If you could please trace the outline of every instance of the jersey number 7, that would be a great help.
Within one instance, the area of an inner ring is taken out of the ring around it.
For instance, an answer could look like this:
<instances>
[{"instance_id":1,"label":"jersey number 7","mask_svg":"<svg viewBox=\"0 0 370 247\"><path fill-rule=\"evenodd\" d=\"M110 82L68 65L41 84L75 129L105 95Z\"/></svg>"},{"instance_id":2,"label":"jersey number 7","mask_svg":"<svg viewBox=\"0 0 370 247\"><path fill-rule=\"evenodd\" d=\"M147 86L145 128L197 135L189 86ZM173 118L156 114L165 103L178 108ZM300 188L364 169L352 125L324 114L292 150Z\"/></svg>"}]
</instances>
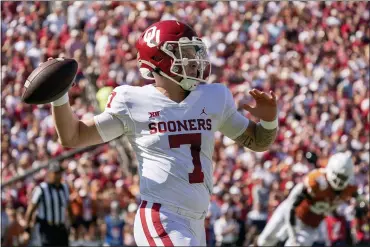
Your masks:
<instances>
[{"instance_id":1,"label":"jersey number 7","mask_svg":"<svg viewBox=\"0 0 370 247\"><path fill-rule=\"evenodd\" d=\"M109 96L108 101L108 102L106 106L108 108L112 107L111 106L111 102L112 104L113 99L116 95L117 93L114 91L113 90Z\"/></svg>"},{"instance_id":2,"label":"jersey number 7","mask_svg":"<svg viewBox=\"0 0 370 247\"><path fill-rule=\"evenodd\" d=\"M169 140L169 144L170 148L180 148L181 145L190 144L190 148L192 157L192 161L194 166L194 169L192 173L189 173L189 183L202 183L204 180L204 174L202 171L201 163L200 159L201 143L201 133L194 133L190 134L184 134L170 135L168 136Z\"/></svg>"}]
</instances>

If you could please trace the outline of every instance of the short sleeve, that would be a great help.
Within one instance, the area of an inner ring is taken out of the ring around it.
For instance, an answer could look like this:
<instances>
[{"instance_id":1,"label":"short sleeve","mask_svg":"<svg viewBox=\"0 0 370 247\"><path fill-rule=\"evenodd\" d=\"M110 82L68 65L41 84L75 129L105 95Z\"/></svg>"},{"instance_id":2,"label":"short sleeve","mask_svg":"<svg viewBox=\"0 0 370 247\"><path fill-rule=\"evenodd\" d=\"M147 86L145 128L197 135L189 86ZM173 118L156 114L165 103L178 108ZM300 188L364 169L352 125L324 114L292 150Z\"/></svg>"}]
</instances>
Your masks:
<instances>
[{"instance_id":1,"label":"short sleeve","mask_svg":"<svg viewBox=\"0 0 370 247\"><path fill-rule=\"evenodd\" d=\"M106 105L104 111L105 112L109 113L118 117L130 115L126 104L125 97L126 99L125 95L127 91L126 86L120 86L116 88L110 93L110 94Z\"/></svg>"},{"instance_id":2,"label":"short sleeve","mask_svg":"<svg viewBox=\"0 0 370 247\"><path fill-rule=\"evenodd\" d=\"M108 99L104 112L94 117L95 124L97 128L100 135L104 142L107 142L116 138L124 134L129 134L133 133L134 129L134 124L130 116L129 110L127 108L126 103L124 100L124 91L125 91L123 87L118 87L111 93Z\"/></svg>"},{"instance_id":3,"label":"short sleeve","mask_svg":"<svg viewBox=\"0 0 370 247\"><path fill-rule=\"evenodd\" d=\"M38 204L39 201L41 197L42 193L41 189L38 185L34 190L33 194L32 195L31 202L34 204Z\"/></svg>"},{"instance_id":4,"label":"short sleeve","mask_svg":"<svg viewBox=\"0 0 370 247\"><path fill-rule=\"evenodd\" d=\"M238 112L235 104L234 99L229 89L224 86L222 86L224 98L224 106L221 118L221 121L219 129L222 133L231 139L234 139L241 135L247 128L249 123L249 120L239 112Z\"/></svg>"}]
</instances>

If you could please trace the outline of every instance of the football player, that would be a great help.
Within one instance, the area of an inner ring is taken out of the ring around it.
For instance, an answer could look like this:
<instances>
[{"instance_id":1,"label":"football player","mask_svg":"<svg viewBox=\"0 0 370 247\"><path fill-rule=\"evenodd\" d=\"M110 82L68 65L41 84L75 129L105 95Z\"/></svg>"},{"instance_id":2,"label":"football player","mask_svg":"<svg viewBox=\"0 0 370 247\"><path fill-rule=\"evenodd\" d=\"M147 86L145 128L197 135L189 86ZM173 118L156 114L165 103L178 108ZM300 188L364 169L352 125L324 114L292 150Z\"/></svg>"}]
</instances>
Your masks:
<instances>
[{"instance_id":1,"label":"football player","mask_svg":"<svg viewBox=\"0 0 370 247\"><path fill-rule=\"evenodd\" d=\"M285 246L312 246L320 224L324 218L334 210L342 203L352 198L357 196L357 186L353 184L354 172L354 167L350 153L337 153L331 156L325 169L316 169L310 172L306 177L303 183L297 184L290 193L287 199L280 204L259 237L257 242L258 246L275 246L279 241L283 241L287 238Z\"/></svg>"},{"instance_id":2,"label":"football player","mask_svg":"<svg viewBox=\"0 0 370 247\"><path fill-rule=\"evenodd\" d=\"M220 131L237 143L256 152L266 151L274 141L278 128L276 95L271 91L267 93L254 89L249 92L256 102L256 106L244 105L244 109L260 120L259 124L251 121L237 111L232 94L223 84L206 84L210 71L210 63L205 45L190 26L177 21L168 20L155 23L146 29L137 41L138 64L141 75L146 79L155 80L154 84L138 87L124 85L114 89L109 98L104 112L89 120L79 120L71 109L67 94L52 103L52 112L58 135L63 146L72 148L93 145L110 141L124 134L128 137L139 161L140 193L142 201L136 215L134 227L134 237L138 246L155 246L159 245L172 246L194 246L205 245L205 231L204 222L212 189L212 158L214 147L214 132Z\"/></svg>"}]
</instances>

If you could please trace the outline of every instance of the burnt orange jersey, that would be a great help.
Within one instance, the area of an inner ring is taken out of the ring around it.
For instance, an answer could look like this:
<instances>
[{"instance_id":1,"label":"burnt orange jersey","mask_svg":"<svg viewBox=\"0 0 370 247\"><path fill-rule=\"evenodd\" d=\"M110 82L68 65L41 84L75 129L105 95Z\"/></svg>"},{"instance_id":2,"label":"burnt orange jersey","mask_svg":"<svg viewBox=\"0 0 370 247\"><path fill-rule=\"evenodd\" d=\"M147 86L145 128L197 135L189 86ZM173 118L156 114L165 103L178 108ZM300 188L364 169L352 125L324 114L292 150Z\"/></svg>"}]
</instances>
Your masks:
<instances>
[{"instance_id":1,"label":"burnt orange jersey","mask_svg":"<svg viewBox=\"0 0 370 247\"><path fill-rule=\"evenodd\" d=\"M318 227L320 223L325 217L329 213L336 209L340 204L349 199L353 196L357 189L357 186L350 184L343 190L339 193L334 191L331 187L326 178L325 171L324 169L315 169L308 174L304 182L309 194L311 198L306 198L295 208L296 215L301 221L307 225L314 227Z\"/></svg>"}]
</instances>

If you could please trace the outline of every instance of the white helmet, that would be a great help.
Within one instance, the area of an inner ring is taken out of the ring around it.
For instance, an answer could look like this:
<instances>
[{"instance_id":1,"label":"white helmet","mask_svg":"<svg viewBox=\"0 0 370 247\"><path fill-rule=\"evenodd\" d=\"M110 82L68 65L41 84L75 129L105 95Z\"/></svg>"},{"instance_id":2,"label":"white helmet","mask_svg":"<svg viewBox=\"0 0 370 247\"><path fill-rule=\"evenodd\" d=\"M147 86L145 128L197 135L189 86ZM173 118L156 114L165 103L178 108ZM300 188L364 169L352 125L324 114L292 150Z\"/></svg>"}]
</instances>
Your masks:
<instances>
[{"instance_id":1,"label":"white helmet","mask_svg":"<svg viewBox=\"0 0 370 247\"><path fill-rule=\"evenodd\" d=\"M332 188L336 190L341 190L345 189L354 175L354 166L351 155L351 154L347 152L345 153L337 153L330 157L330 158L326 167L326 173L327 179Z\"/></svg>"}]
</instances>

